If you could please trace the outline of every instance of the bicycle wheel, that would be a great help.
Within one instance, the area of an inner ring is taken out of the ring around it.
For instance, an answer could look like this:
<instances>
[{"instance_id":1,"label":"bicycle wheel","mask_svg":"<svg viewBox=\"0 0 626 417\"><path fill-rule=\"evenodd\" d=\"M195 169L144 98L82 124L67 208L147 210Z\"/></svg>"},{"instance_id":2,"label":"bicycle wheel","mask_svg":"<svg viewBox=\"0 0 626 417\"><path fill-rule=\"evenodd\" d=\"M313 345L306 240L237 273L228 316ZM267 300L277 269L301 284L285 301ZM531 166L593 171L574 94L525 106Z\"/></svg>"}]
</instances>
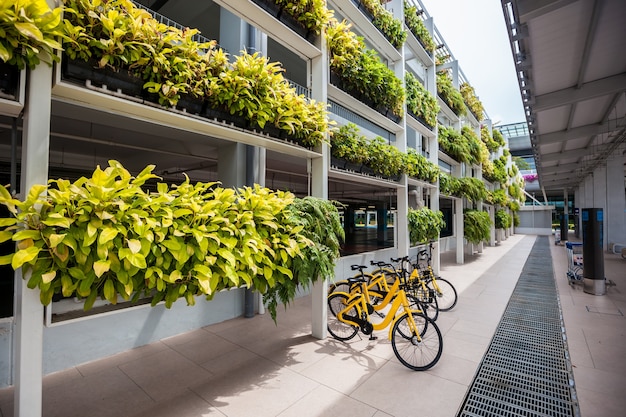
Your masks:
<instances>
[{"instance_id":1,"label":"bicycle wheel","mask_svg":"<svg viewBox=\"0 0 626 417\"><path fill-rule=\"evenodd\" d=\"M328 294L329 296L335 292L343 292L349 294L350 292L350 285L347 280L340 280L329 285Z\"/></svg>"},{"instance_id":2,"label":"bicycle wheel","mask_svg":"<svg viewBox=\"0 0 626 417\"><path fill-rule=\"evenodd\" d=\"M332 294L328 297L327 306L328 313L327 314L327 328L329 332L335 339L344 341L349 340L355 336L358 332L360 328L341 321L337 318L337 314L344 309L348 298L344 294L336 293L337 294ZM358 317L357 309L353 306L351 309L344 313L350 316Z\"/></svg>"},{"instance_id":3,"label":"bicycle wheel","mask_svg":"<svg viewBox=\"0 0 626 417\"><path fill-rule=\"evenodd\" d=\"M438 291L432 278L426 283L428 287L435 290L436 298L438 299L439 311L448 311L452 309L456 304L458 298L456 290L450 282L443 278L437 277L436 280L436 286L438 287Z\"/></svg>"},{"instance_id":4,"label":"bicycle wheel","mask_svg":"<svg viewBox=\"0 0 626 417\"><path fill-rule=\"evenodd\" d=\"M419 330L421 337L428 331L428 324L429 322L423 313L413 312L413 318L418 330ZM398 327L398 331L400 335L410 341L413 335L409 326L408 320L403 322L403 324Z\"/></svg>"},{"instance_id":5,"label":"bicycle wheel","mask_svg":"<svg viewBox=\"0 0 626 417\"><path fill-rule=\"evenodd\" d=\"M409 332L408 313L404 313L395 323L392 332L392 346L394 353L400 362L405 366L413 370L418 371L427 370L436 364L441 357L443 346L443 342L441 333L435 322L423 316L416 313L412 313L414 320L423 320L427 323L424 334L418 339L417 335L406 337Z\"/></svg>"}]
</instances>

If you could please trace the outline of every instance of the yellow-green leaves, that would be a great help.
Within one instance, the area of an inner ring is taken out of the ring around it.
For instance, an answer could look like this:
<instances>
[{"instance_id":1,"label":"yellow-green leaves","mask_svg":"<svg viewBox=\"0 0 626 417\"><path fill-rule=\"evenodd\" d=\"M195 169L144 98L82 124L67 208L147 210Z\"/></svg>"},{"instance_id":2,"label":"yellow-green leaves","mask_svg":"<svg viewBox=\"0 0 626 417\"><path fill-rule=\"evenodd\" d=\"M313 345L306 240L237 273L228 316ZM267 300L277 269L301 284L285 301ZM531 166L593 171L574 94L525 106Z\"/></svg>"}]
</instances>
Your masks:
<instances>
[{"instance_id":1,"label":"yellow-green leaves","mask_svg":"<svg viewBox=\"0 0 626 417\"><path fill-rule=\"evenodd\" d=\"M98 297L115 304L120 296L125 300L151 296L153 305L163 301L168 308L181 297L192 305L199 294L211 298L216 292L235 287L254 287L262 291L273 289L284 296L293 298L296 287L328 274L334 264L342 234L337 211L332 203L310 198L297 200L291 193L271 190L259 186L228 190L215 183L191 184L188 180L171 188L160 183L155 193L142 190L145 181L154 177L150 165L135 178L116 161L111 161L106 169L97 168L89 179L84 177L72 183L65 180L51 180L51 191L45 197L46 186L33 186L25 202L13 200L7 190L0 186L0 204L19 208L10 218L0 218L0 241L17 241L16 253L0 257L0 263L30 271L29 288L40 288L42 302L49 303L54 294L84 298L88 310ZM270 305L270 312L274 312L275 305Z\"/></svg>"},{"instance_id":2,"label":"yellow-green leaves","mask_svg":"<svg viewBox=\"0 0 626 417\"><path fill-rule=\"evenodd\" d=\"M26 65L32 69L39 63L41 58L50 63L54 60L59 60L54 51L61 49L61 45L55 38L62 35L61 29L61 8L50 9L46 0L24 0L8 1L0 1L0 20L2 24L0 28L0 60L16 66L22 70Z\"/></svg>"}]
</instances>

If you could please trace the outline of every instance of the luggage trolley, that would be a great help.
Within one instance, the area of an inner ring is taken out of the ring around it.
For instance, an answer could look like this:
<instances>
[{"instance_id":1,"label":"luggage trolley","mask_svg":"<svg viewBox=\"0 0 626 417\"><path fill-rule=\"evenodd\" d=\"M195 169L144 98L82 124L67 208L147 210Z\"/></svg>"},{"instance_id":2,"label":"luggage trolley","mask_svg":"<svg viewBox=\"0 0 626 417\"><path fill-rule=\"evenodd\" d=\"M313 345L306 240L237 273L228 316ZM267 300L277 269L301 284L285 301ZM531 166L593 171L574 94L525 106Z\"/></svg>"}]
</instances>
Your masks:
<instances>
[{"instance_id":1,"label":"luggage trolley","mask_svg":"<svg viewBox=\"0 0 626 417\"><path fill-rule=\"evenodd\" d=\"M568 267L567 276L570 284L574 284L577 283L582 284L583 277L582 276L583 266L582 243L578 242L571 242L566 242L566 246L568 261Z\"/></svg>"}]
</instances>

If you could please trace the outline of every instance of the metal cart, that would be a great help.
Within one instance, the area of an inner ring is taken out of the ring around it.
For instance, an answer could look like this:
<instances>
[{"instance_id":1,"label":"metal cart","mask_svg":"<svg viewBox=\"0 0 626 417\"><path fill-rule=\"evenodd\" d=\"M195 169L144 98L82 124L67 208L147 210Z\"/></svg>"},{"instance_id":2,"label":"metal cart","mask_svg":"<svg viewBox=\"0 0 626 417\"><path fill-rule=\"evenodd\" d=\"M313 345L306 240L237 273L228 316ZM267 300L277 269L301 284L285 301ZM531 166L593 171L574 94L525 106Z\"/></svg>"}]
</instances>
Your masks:
<instances>
[{"instance_id":1,"label":"metal cart","mask_svg":"<svg viewBox=\"0 0 626 417\"><path fill-rule=\"evenodd\" d=\"M573 284L577 283L581 284L583 279L582 274L583 270L583 266L582 243L576 242L571 242L566 242L566 247L568 262L568 267L567 276L570 284Z\"/></svg>"}]
</instances>

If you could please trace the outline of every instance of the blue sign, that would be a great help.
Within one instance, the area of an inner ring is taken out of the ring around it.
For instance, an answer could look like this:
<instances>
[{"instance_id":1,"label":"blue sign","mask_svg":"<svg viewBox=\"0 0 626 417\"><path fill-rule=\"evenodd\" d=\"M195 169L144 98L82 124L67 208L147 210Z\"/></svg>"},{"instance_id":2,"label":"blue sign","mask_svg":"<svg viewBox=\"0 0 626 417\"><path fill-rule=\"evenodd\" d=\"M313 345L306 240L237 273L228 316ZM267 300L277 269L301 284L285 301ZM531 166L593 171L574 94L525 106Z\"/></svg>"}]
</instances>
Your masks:
<instances>
[{"instance_id":1,"label":"blue sign","mask_svg":"<svg viewBox=\"0 0 626 417\"><path fill-rule=\"evenodd\" d=\"M582 217L582 221L588 221L589 219L589 211L587 210L583 210Z\"/></svg>"},{"instance_id":2,"label":"blue sign","mask_svg":"<svg viewBox=\"0 0 626 417\"><path fill-rule=\"evenodd\" d=\"M597 219L595 219L599 222L602 222L603 220L603 210L598 210L597 213Z\"/></svg>"}]
</instances>

